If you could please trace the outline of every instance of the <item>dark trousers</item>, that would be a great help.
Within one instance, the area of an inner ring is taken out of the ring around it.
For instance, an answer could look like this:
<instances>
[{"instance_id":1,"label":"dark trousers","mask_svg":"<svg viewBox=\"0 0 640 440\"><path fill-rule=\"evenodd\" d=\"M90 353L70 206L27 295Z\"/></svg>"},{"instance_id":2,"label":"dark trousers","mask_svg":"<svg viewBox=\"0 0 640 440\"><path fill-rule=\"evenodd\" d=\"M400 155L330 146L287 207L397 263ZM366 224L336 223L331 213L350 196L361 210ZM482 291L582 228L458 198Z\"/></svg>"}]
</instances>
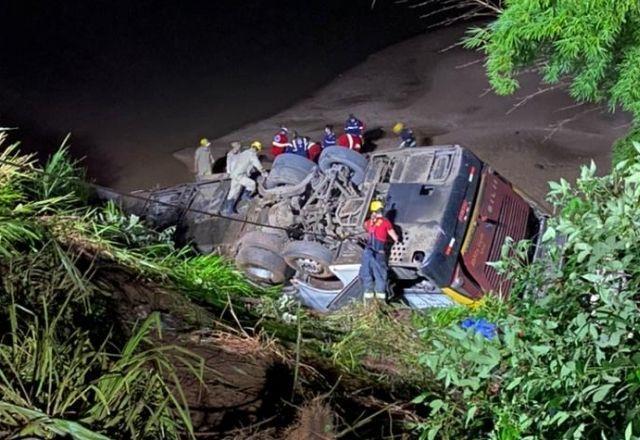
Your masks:
<instances>
[{"instance_id":1,"label":"dark trousers","mask_svg":"<svg viewBox=\"0 0 640 440\"><path fill-rule=\"evenodd\" d=\"M377 251L368 246L363 251L361 266L359 274L365 292L385 293L387 287L388 271L385 250Z\"/></svg>"}]
</instances>

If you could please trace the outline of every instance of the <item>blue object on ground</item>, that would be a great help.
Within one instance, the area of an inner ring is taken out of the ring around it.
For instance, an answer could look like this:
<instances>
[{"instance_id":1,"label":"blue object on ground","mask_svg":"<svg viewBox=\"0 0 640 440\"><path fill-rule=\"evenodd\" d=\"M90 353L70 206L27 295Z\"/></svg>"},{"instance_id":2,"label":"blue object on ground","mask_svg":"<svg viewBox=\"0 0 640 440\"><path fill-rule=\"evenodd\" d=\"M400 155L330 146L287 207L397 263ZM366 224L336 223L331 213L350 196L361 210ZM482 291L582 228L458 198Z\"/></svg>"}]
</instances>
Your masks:
<instances>
[{"instance_id":1,"label":"blue object on ground","mask_svg":"<svg viewBox=\"0 0 640 440\"><path fill-rule=\"evenodd\" d=\"M461 322L461 327L464 329L473 329L475 333L479 333L487 339L492 341L497 335L497 326L483 318L467 318Z\"/></svg>"}]
</instances>

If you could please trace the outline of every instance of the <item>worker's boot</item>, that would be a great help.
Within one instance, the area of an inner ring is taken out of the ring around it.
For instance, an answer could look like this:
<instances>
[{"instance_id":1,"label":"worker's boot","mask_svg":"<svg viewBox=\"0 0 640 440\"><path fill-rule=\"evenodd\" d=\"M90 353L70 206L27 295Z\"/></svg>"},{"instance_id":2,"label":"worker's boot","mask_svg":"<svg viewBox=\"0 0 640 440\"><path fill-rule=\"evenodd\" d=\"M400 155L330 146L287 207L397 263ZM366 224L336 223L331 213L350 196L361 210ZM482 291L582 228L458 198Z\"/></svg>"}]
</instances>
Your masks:
<instances>
[{"instance_id":1,"label":"worker's boot","mask_svg":"<svg viewBox=\"0 0 640 440\"><path fill-rule=\"evenodd\" d=\"M241 196L241 200L246 201L251 200L253 193L247 189L244 189Z\"/></svg>"},{"instance_id":2,"label":"worker's boot","mask_svg":"<svg viewBox=\"0 0 640 440\"><path fill-rule=\"evenodd\" d=\"M381 302L385 302L386 300L386 295L387 294L383 293L376 292L375 295L376 300L380 301Z\"/></svg>"},{"instance_id":3,"label":"worker's boot","mask_svg":"<svg viewBox=\"0 0 640 440\"><path fill-rule=\"evenodd\" d=\"M371 303L375 297L375 293L372 291L365 291L363 295L363 302L365 305Z\"/></svg>"},{"instance_id":4,"label":"worker's boot","mask_svg":"<svg viewBox=\"0 0 640 440\"><path fill-rule=\"evenodd\" d=\"M227 199L226 199L223 205L221 212L221 214L228 216L229 216L233 215L238 213L235 210L235 204L236 204L235 200Z\"/></svg>"}]
</instances>

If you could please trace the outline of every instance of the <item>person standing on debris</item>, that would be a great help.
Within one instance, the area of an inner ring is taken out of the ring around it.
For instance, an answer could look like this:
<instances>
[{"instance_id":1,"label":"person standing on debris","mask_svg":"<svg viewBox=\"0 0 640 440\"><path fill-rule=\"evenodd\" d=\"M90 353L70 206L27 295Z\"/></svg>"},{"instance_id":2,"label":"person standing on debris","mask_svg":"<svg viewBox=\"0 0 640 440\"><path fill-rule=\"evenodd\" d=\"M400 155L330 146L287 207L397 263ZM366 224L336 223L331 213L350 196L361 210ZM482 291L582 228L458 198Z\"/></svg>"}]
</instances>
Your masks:
<instances>
[{"instance_id":1,"label":"person standing on debris","mask_svg":"<svg viewBox=\"0 0 640 440\"><path fill-rule=\"evenodd\" d=\"M286 153L300 155L298 156L308 157L308 152L310 144L310 141L308 137L300 136L297 132L293 131L293 139L289 147L288 146L285 150Z\"/></svg>"},{"instance_id":2,"label":"person standing on debris","mask_svg":"<svg viewBox=\"0 0 640 440\"><path fill-rule=\"evenodd\" d=\"M322 141L322 148L325 148L338 145L337 144L337 138L333 125L326 125L324 131L324 133Z\"/></svg>"},{"instance_id":3,"label":"person standing on debris","mask_svg":"<svg viewBox=\"0 0 640 440\"><path fill-rule=\"evenodd\" d=\"M413 131L407 127L403 123L397 122L393 128L393 132L400 137L401 141L399 145L399 149L406 148L413 148L417 146L417 143Z\"/></svg>"},{"instance_id":4,"label":"person standing on debris","mask_svg":"<svg viewBox=\"0 0 640 440\"><path fill-rule=\"evenodd\" d=\"M364 132L365 126L363 122L354 116L354 114L349 114L349 116L345 123L344 133L360 136L362 136Z\"/></svg>"},{"instance_id":5,"label":"person standing on debris","mask_svg":"<svg viewBox=\"0 0 640 440\"><path fill-rule=\"evenodd\" d=\"M365 222L364 227L367 233L367 242L362 256L362 260L359 275L363 285L365 301L374 298L384 300L386 297L388 274L386 251L386 247L389 236L396 243L400 240L391 222L383 216L384 205L381 201L375 200L370 205L371 214L370 219Z\"/></svg>"},{"instance_id":6,"label":"person standing on debris","mask_svg":"<svg viewBox=\"0 0 640 440\"><path fill-rule=\"evenodd\" d=\"M288 134L289 136L289 131L286 126L281 126L279 131L276 134L273 140L271 148L271 152L274 158L283 153L284 153L287 148L291 145L289 141Z\"/></svg>"},{"instance_id":7,"label":"person standing on debris","mask_svg":"<svg viewBox=\"0 0 640 440\"><path fill-rule=\"evenodd\" d=\"M250 177L255 168L264 176L267 174L258 158L257 153L262 150L262 144L258 141L254 141L251 145L250 149L242 151L240 142L231 142L231 150L227 156L227 173L231 179L230 189L227 198L224 203L222 211L224 215L236 214L235 207L240 195L242 195L242 199L246 200L251 198L256 188L256 182Z\"/></svg>"},{"instance_id":8,"label":"person standing on debris","mask_svg":"<svg viewBox=\"0 0 640 440\"><path fill-rule=\"evenodd\" d=\"M214 161L210 148L211 144L207 138L202 138L198 146L195 151L194 160L194 165L196 176L196 181L206 180L208 178L212 175L212 165Z\"/></svg>"}]
</instances>

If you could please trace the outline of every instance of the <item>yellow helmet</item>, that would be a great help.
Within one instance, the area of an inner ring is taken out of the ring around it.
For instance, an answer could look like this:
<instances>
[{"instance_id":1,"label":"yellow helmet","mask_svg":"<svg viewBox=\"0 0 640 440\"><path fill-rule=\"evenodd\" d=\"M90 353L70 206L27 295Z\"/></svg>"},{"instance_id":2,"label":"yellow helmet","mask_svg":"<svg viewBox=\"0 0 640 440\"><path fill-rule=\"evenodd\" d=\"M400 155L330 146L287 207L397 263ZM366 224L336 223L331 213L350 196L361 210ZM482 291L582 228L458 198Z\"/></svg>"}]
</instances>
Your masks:
<instances>
[{"instance_id":1,"label":"yellow helmet","mask_svg":"<svg viewBox=\"0 0 640 440\"><path fill-rule=\"evenodd\" d=\"M255 141L251 143L251 148L253 148L257 151L261 151L262 150L262 146L261 142L257 141Z\"/></svg>"},{"instance_id":2,"label":"yellow helmet","mask_svg":"<svg viewBox=\"0 0 640 440\"><path fill-rule=\"evenodd\" d=\"M206 138L202 138L200 141L200 145L203 146L209 146L210 144L209 140Z\"/></svg>"},{"instance_id":3,"label":"yellow helmet","mask_svg":"<svg viewBox=\"0 0 640 440\"><path fill-rule=\"evenodd\" d=\"M405 126L403 123L399 122L393 126L393 132L396 134L400 134L405 127Z\"/></svg>"},{"instance_id":4,"label":"yellow helmet","mask_svg":"<svg viewBox=\"0 0 640 440\"><path fill-rule=\"evenodd\" d=\"M384 207L384 205L382 201L378 200L375 200L371 202L370 206L370 210L371 212L375 212L383 209Z\"/></svg>"}]
</instances>

